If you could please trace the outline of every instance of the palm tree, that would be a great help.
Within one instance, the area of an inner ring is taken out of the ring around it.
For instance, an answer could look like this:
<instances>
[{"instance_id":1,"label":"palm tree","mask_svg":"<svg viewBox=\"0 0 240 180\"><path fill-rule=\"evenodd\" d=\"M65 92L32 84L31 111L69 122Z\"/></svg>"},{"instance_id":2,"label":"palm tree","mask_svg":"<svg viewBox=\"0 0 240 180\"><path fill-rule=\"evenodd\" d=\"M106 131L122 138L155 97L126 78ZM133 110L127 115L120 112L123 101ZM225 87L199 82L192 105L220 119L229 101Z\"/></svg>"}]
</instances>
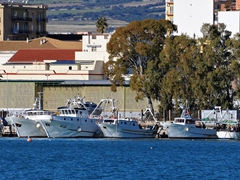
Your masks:
<instances>
[{"instance_id":1,"label":"palm tree","mask_svg":"<svg viewBox=\"0 0 240 180\"><path fill-rule=\"evenodd\" d=\"M108 27L108 24L106 18L104 17L99 17L96 23L96 27L98 32L102 34L104 33L104 30L105 32Z\"/></svg>"}]
</instances>

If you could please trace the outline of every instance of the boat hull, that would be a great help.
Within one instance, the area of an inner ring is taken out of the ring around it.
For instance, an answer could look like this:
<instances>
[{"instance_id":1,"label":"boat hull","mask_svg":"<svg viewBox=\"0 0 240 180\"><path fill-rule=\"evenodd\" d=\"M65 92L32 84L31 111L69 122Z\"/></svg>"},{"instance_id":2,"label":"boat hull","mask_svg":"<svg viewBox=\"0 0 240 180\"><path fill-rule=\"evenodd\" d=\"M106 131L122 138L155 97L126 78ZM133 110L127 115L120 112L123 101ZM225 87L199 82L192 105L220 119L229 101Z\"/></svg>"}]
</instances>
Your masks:
<instances>
[{"instance_id":1,"label":"boat hull","mask_svg":"<svg viewBox=\"0 0 240 180\"><path fill-rule=\"evenodd\" d=\"M171 124L167 129L168 137L171 138L182 138L193 139L191 138L198 139L216 139L218 138L216 134L216 130L214 129L210 129L198 128L194 126L190 126L177 124Z\"/></svg>"},{"instance_id":2,"label":"boat hull","mask_svg":"<svg viewBox=\"0 0 240 180\"><path fill-rule=\"evenodd\" d=\"M111 138L154 138L156 134L156 132L152 130L142 129L137 129L133 128L130 126L124 124L124 125L117 124L119 125L113 124L100 124L102 123L98 124L101 129L103 133L104 137Z\"/></svg>"},{"instance_id":3,"label":"boat hull","mask_svg":"<svg viewBox=\"0 0 240 180\"><path fill-rule=\"evenodd\" d=\"M234 139L239 140L240 138L240 132L233 131L233 132L221 130L219 131L217 131L217 135L219 139Z\"/></svg>"},{"instance_id":4,"label":"boat hull","mask_svg":"<svg viewBox=\"0 0 240 180\"><path fill-rule=\"evenodd\" d=\"M59 117L55 116L51 121L50 123L46 122L43 121L42 123L45 129L46 133L49 138L70 138L89 137L97 137L101 135L101 131L99 127L97 126L96 121L95 119L83 118L76 117L66 118L64 121L64 117L60 116Z\"/></svg>"},{"instance_id":5,"label":"boat hull","mask_svg":"<svg viewBox=\"0 0 240 180\"><path fill-rule=\"evenodd\" d=\"M46 133L44 129L41 125L40 120L36 120L28 119L20 117L10 116L5 118L8 123L12 125L16 132L18 136L18 137L22 138L29 137L47 137ZM50 121L50 117L46 117L45 121Z\"/></svg>"}]
</instances>

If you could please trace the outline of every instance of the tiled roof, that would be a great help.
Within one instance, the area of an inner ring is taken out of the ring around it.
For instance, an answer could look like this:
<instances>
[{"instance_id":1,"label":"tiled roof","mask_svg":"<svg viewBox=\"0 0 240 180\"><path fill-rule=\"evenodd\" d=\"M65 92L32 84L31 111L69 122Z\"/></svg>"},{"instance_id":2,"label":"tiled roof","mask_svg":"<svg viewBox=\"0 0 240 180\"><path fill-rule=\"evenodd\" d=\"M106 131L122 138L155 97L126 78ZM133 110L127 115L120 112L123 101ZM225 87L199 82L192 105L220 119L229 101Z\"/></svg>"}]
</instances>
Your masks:
<instances>
[{"instance_id":1,"label":"tiled roof","mask_svg":"<svg viewBox=\"0 0 240 180\"><path fill-rule=\"evenodd\" d=\"M34 49L22 49L18 51L14 54L8 62L11 63L37 62L41 62L44 60L75 60L75 52L80 50L74 49Z\"/></svg>"},{"instance_id":2,"label":"tiled roof","mask_svg":"<svg viewBox=\"0 0 240 180\"><path fill-rule=\"evenodd\" d=\"M82 49L82 42L80 41L63 41L51 38L45 37L41 37L43 38L38 38L29 40L29 42L25 41L0 41L0 51L17 51L20 49L80 49L78 50ZM41 42L44 38L45 39L45 43L41 43Z\"/></svg>"}]
</instances>

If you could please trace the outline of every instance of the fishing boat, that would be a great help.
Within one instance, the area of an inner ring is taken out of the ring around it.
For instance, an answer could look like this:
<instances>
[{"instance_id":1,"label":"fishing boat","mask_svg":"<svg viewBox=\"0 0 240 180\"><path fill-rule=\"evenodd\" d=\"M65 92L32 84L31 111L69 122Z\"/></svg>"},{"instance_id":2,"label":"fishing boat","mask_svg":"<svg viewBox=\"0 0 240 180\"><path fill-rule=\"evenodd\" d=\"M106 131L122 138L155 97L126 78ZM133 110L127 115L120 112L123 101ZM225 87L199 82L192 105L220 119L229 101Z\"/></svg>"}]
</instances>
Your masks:
<instances>
[{"instance_id":1,"label":"fishing boat","mask_svg":"<svg viewBox=\"0 0 240 180\"><path fill-rule=\"evenodd\" d=\"M238 120L238 118L239 110L232 110L226 109L228 110L222 110L221 106L216 106L211 110L202 110L202 115L203 119L202 119L206 125L206 126L211 127L209 126L215 125L217 129L217 134L218 138L223 139L240 139L240 124Z\"/></svg>"},{"instance_id":2,"label":"fishing boat","mask_svg":"<svg viewBox=\"0 0 240 180\"><path fill-rule=\"evenodd\" d=\"M96 115L94 110L91 116L99 116L103 119L102 121L97 123L103 133L104 137L109 138L154 138L156 135L158 128L158 126L154 126L146 128L142 127L137 121L136 119L130 118L119 118L117 115L117 108L116 108L114 103L114 99L102 99L95 110L98 111L102 112L101 114L97 113ZM110 111L106 111L106 105L108 105L111 104L111 106Z\"/></svg>"},{"instance_id":3,"label":"fishing boat","mask_svg":"<svg viewBox=\"0 0 240 180\"><path fill-rule=\"evenodd\" d=\"M92 112L92 108L93 108L97 107L95 103L91 102L84 103L83 100L85 98L80 98L80 96L79 96L72 99L68 99L66 105L58 108L56 114L52 116L51 122L46 121L42 121L42 123L46 132L48 138L68 138L89 137L97 137L101 135L101 131L99 127L97 126L96 121L98 121L98 119L94 119L89 117L89 113Z\"/></svg>"},{"instance_id":4,"label":"fishing boat","mask_svg":"<svg viewBox=\"0 0 240 180\"><path fill-rule=\"evenodd\" d=\"M42 109L41 102L41 91L39 94L39 98L36 98L32 109L29 109L14 113L8 114L6 118L5 118L9 125L12 125L16 132L18 137L22 138L31 137L47 137L46 133L41 121L51 122L50 121L52 117L53 113L53 112L45 110Z\"/></svg>"},{"instance_id":5,"label":"fishing boat","mask_svg":"<svg viewBox=\"0 0 240 180\"><path fill-rule=\"evenodd\" d=\"M217 134L218 138L223 139L232 139L239 140L240 138L240 123L238 121L234 120L223 120L217 124Z\"/></svg>"},{"instance_id":6,"label":"fishing boat","mask_svg":"<svg viewBox=\"0 0 240 180\"><path fill-rule=\"evenodd\" d=\"M214 139L218 138L217 135L216 128L207 128L205 124L200 120L194 119L190 117L189 112L187 108L184 108L180 117L174 118L174 120L170 125L169 123L166 129L169 138L176 138L201 139Z\"/></svg>"},{"instance_id":7,"label":"fishing boat","mask_svg":"<svg viewBox=\"0 0 240 180\"><path fill-rule=\"evenodd\" d=\"M111 138L153 138L156 136L157 130L156 128L146 128L146 129L141 127L136 120L132 119L122 119L114 118L112 119L105 119L100 123L98 123L98 124L102 131L104 135L104 137Z\"/></svg>"}]
</instances>

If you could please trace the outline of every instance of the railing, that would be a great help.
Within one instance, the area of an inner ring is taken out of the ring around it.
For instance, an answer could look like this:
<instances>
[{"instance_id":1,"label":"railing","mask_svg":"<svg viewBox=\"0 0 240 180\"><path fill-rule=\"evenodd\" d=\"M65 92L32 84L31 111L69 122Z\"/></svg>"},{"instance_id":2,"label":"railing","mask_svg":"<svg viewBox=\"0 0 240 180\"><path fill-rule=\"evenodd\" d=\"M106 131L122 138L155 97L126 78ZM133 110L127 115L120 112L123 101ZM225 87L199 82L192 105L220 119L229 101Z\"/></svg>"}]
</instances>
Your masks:
<instances>
[{"instance_id":1,"label":"railing","mask_svg":"<svg viewBox=\"0 0 240 180\"><path fill-rule=\"evenodd\" d=\"M45 35L49 32L46 31L37 31L37 35Z\"/></svg>"},{"instance_id":2,"label":"railing","mask_svg":"<svg viewBox=\"0 0 240 180\"><path fill-rule=\"evenodd\" d=\"M12 19L12 21L26 21L31 22L32 20L32 18L28 17L23 18L25 17L17 17L13 16Z\"/></svg>"},{"instance_id":3,"label":"railing","mask_svg":"<svg viewBox=\"0 0 240 180\"><path fill-rule=\"evenodd\" d=\"M48 18L37 18L37 22L46 22L47 23L48 22Z\"/></svg>"},{"instance_id":4,"label":"railing","mask_svg":"<svg viewBox=\"0 0 240 180\"><path fill-rule=\"evenodd\" d=\"M28 34L32 33L32 30L22 30L16 29L12 29L12 34Z\"/></svg>"}]
</instances>

